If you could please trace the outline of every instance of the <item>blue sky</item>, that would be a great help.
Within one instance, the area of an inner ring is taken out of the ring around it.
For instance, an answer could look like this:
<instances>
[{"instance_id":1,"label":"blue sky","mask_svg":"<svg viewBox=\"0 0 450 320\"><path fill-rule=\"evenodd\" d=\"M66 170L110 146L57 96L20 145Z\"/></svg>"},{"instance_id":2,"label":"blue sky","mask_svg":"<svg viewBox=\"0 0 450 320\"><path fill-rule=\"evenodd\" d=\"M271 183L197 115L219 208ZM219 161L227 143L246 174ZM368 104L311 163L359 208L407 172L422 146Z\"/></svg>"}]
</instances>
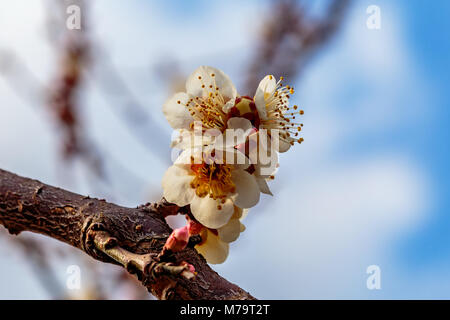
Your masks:
<instances>
[{"instance_id":1,"label":"blue sky","mask_svg":"<svg viewBox=\"0 0 450 320\"><path fill-rule=\"evenodd\" d=\"M435 95L434 104L423 106L423 113L431 112L433 116L432 120L414 131L414 137L406 138L405 144L409 147L416 158L426 164L427 168L435 183L437 195L437 202L433 209L433 220L420 231L413 235L404 245L406 251L405 256L418 264L428 264L441 260L448 261L450 257L450 248L448 244L450 239L449 227L450 223L450 217L449 212L450 200L448 196L450 188L450 146L448 142L450 118L450 93L448 89L450 64L450 43L447 39L450 28L448 17L450 10L450 4L444 0L438 3L426 3L419 1L403 2L408 29L407 34L412 53L419 67L433 88Z\"/></svg>"},{"instance_id":2,"label":"blue sky","mask_svg":"<svg viewBox=\"0 0 450 320\"><path fill-rule=\"evenodd\" d=\"M448 193L450 189L449 111L450 95L448 88L450 64L449 19L450 3L446 2L404 1L356 1L341 32L310 65L296 87L295 102L305 109L305 143L282 156L279 175L272 184L274 198L264 197L244 222L248 228L233 245L227 263L213 267L226 277L261 298L450 298L450 222ZM239 87L243 80L242 73L252 53L252 45L262 13L267 14L267 3L258 1L207 2L203 1L128 2L96 0L93 29L134 91L168 136L170 129L159 109L169 93L162 79L152 72L163 58L178 61L182 74L187 75L199 65L206 64L223 69ZM0 80L0 149L12 151L0 155L0 167L81 193L92 193L83 167L77 163L73 172L75 183L61 179L55 128L50 125L44 109L32 109L11 93L4 82ZM136 142L99 94L95 81L90 81L84 97L84 113L89 119L91 136L120 164L111 166L113 191L107 199L131 206L160 196L160 180L167 166ZM42 81L50 78L54 56L43 38L42 16L39 7L24 11L29 2L18 1L14 5L1 2L0 19L0 41L16 49ZM0 280L6 284L17 273L20 285L0 287L0 297L46 297L18 256L9 260L0 260L0 270L6 270L12 277ZM369 291L365 286L366 266L378 264L382 271L382 291ZM382 30L368 30L365 25L367 5L380 5L382 18ZM119 168L124 165L139 179L129 179ZM27 149L17 147L32 137L37 143ZM64 280L65 261L55 267ZM17 131L17 123L21 123L23 130Z\"/></svg>"}]
</instances>

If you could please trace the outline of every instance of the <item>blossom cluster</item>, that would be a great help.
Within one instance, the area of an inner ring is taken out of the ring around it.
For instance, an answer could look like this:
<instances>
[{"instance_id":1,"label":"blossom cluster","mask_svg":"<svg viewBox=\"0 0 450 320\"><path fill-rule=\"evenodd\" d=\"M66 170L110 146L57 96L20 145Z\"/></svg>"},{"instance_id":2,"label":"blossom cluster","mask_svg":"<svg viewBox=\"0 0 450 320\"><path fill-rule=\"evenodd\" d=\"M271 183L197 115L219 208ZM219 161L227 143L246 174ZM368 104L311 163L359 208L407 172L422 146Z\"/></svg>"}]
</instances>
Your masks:
<instances>
[{"instance_id":1,"label":"blossom cluster","mask_svg":"<svg viewBox=\"0 0 450 320\"><path fill-rule=\"evenodd\" d=\"M172 166L167 169L162 181L163 193L166 200L181 207L190 205L190 212L187 216L187 225L174 231L170 241L173 250L180 250L180 242L174 241L177 235L184 235L181 248L187 243L186 238L192 235L199 234L202 240L195 248L212 264L222 263L228 255L229 244L237 239L245 228L241 221L246 215L249 209L259 202L261 193L272 195L267 182L272 180L278 168L278 153L286 152L292 145L304 141L300 136L303 124L297 120L304 113L295 105L289 106L290 95L294 93L294 89L269 75L261 81L253 98L239 95L235 87L227 75L221 71L211 67L201 66L190 75L186 82L186 91L177 93L167 100L163 107L163 112L172 128L178 132L178 136L172 143L172 147L180 150Z\"/></svg>"}]
</instances>

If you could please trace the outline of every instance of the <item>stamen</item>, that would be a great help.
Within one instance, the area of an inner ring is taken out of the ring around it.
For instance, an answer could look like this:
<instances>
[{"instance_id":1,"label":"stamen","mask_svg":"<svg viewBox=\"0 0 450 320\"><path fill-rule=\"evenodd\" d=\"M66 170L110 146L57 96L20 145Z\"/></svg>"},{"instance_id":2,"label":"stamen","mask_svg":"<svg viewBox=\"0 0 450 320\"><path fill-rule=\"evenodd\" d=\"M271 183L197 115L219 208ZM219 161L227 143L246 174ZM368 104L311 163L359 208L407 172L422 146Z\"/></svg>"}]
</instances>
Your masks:
<instances>
[{"instance_id":1,"label":"stamen","mask_svg":"<svg viewBox=\"0 0 450 320\"><path fill-rule=\"evenodd\" d=\"M218 201L218 210L220 206L226 202L226 198L229 193L235 192L235 185L231 178L232 169L231 166L223 164L218 164L214 163L208 164L204 163L200 164L191 164L191 169L194 173L194 177L190 184L190 186L194 188L197 196L202 197L209 196L213 199Z\"/></svg>"},{"instance_id":2,"label":"stamen","mask_svg":"<svg viewBox=\"0 0 450 320\"><path fill-rule=\"evenodd\" d=\"M302 129L303 125L304 124L296 122L297 117L304 114L304 110L299 110L297 105L290 107L289 102L290 96L295 92L293 87L288 85L284 86L281 82L285 79L282 76L276 83L275 89L271 92L266 92L267 97L265 99L266 104L267 118L261 121L261 127L268 130L279 130L280 132L279 136L281 140L292 145L296 142L302 143L303 138L297 139L292 137L297 137ZM271 75L268 79L273 79Z\"/></svg>"}]
</instances>

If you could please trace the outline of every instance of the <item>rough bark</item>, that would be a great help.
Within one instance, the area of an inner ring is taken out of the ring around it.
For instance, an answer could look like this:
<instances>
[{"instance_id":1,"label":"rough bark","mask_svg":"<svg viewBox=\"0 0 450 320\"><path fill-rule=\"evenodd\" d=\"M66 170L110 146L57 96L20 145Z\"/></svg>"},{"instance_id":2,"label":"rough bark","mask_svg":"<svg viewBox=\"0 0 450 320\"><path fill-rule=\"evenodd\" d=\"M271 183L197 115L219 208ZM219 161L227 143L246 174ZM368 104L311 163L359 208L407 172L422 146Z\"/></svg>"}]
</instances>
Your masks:
<instances>
[{"instance_id":1,"label":"rough bark","mask_svg":"<svg viewBox=\"0 0 450 320\"><path fill-rule=\"evenodd\" d=\"M126 208L101 200L79 195L65 190L44 184L36 180L28 179L0 169L0 222L11 234L18 234L23 231L36 232L57 239L82 250L94 258L101 261L121 265L131 273L135 274L153 295L160 299L212 299L216 300L239 299L254 299L251 295L239 287L227 281L210 268L204 259L191 245L181 252L167 256L162 260L159 254L167 238L172 231L165 221L164 217L183 209L164 201L135 208ZM185 268L179 266L183 260L194 266L197 273L192 279Z\"/></svg>"}]
</instances>

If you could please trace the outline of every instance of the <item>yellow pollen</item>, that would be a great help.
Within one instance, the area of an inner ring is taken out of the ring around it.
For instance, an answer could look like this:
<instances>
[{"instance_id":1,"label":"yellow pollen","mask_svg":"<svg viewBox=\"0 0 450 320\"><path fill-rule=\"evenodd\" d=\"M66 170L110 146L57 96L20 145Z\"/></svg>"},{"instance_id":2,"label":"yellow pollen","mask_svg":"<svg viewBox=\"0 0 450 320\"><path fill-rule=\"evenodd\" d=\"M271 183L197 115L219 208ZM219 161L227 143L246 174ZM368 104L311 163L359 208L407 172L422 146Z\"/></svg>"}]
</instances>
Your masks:
<instances>
[{"instance_id":1,"label":"yellow pollen","mask_svg":"<svg viewBox=\"0 0 450 320\"><path fill-rule=\"evenodd\" d=\"M191 187L194 188L197 196L202 197L209 196L215 200L219 200L221 204L225 203L225 199L229 193L235 192L235 185L231 178L232 168L230 165L213 163L211 164L201 163L203 164L191 164L191 169L193 172L194 177L190 184Z\"/></svg>"}]
</instances>

